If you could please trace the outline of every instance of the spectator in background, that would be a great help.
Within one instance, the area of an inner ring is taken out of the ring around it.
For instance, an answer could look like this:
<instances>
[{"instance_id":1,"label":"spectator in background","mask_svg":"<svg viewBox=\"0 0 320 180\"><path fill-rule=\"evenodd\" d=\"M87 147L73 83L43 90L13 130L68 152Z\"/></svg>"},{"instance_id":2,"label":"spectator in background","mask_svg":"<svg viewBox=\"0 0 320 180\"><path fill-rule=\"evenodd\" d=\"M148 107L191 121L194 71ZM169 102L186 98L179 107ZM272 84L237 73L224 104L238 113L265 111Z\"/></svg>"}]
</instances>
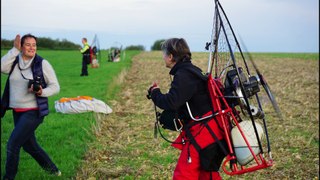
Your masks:
<instances>
[{"instance_id":1,"label":"spectator in background","mask_svg":"<svg viewBox=\"0 0 320 180\"><path fill-rule=\"evenodd\" d=\"M87 38L82 38L82 40L83 48L79 48L80 52L81 52L83 57L82 58L82 70L80 76L88 76L88 70L87 65L90 64L90 47L88 43L87 42Z\"/></svg>"}]
</instances>

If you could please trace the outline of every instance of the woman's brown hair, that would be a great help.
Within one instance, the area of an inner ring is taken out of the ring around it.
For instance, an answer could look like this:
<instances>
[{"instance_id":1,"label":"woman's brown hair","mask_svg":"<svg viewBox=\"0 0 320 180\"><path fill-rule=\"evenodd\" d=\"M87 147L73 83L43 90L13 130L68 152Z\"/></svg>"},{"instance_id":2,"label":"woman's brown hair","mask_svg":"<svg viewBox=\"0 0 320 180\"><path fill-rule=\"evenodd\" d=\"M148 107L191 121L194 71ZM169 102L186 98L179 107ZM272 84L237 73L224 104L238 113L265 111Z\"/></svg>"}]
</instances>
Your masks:
<instances>
[{"instance_id":1,"label":"woman's brown hair","mask_svg":"<svg viewBox=\"0 0 320 180\"><path fill-rule=\"evenodd\" d=\"M191 60L191 53L188 45L186 41L182 38L171 38L164 41L161 46L161 50L166 54L168 55L172 54L173 55L173 59L178 63L178 62L189 61Z\"/></svg>"}]
</instances>

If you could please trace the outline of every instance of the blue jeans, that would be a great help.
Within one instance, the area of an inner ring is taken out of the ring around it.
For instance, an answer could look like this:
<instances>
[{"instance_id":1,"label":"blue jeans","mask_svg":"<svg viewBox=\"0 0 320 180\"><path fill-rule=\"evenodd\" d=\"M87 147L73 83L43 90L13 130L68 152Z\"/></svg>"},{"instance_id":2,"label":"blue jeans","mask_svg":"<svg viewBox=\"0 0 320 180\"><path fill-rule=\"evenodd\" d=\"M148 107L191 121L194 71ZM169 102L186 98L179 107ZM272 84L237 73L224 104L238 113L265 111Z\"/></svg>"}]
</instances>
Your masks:
<instances>
[{"instance_id":1,"label":"blue jeans","mask_svg":"<svg viewBox=\"0 0 320 180\"><path fill-rule=\"evenodd\" d=\"M51 173L55 173L59 170L52 161L47 154L39 145L36 140L35 131L39 125L43 122L44 117L39 117L37 109L32 111L22 112L14 112L13 110L14 126L15 126L8 141L7 146L6 172L4 178L5 179L14 179L17 173L19 161L19 156L21 147L34 158L43 169Z\"/></svg>"}]
</instances>

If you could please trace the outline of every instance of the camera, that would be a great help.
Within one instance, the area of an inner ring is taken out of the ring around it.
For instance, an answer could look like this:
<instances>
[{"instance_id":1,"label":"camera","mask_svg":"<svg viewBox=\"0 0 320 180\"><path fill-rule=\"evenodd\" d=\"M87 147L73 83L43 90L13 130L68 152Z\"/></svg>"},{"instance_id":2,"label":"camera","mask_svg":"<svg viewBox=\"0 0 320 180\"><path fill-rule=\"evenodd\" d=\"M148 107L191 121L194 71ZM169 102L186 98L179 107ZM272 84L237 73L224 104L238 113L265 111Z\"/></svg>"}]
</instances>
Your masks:
<instances>
[{"instance_id":1,"label":"camera","mask_svg":"<svg viewBox=\"0 0 320 180\"><path fill-rule=\"evenodd\" d=\"M29 80L28 87L29 88L31 88L31 85L33 85L33 90L34 92L38 92L40 90L41 82L41 78L39 76L35 76L33 80Z\"/></svg>"}]
</instances>

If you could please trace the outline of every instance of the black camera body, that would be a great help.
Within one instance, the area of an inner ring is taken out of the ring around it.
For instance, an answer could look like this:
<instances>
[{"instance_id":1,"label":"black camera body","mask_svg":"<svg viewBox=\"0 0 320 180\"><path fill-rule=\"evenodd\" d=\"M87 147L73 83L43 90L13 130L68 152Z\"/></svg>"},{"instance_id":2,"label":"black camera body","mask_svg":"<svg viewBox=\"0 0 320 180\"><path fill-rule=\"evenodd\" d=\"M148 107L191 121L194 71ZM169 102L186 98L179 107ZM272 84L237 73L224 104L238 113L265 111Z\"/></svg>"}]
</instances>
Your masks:
<instances>
[{"instance_id":1,"label":"black camera body","mask_svg":"<svg viewBox=\"0 0 320 180\"><path fill-rule=\"evenodd\" d=\"M41 82L41 78L39 76L35 76L33 80L29 80L28 87L28 88L32 87L30 86L33 85L33 90L34 92L38 92L40 90Z\"/></svg>"}]
</instances>

